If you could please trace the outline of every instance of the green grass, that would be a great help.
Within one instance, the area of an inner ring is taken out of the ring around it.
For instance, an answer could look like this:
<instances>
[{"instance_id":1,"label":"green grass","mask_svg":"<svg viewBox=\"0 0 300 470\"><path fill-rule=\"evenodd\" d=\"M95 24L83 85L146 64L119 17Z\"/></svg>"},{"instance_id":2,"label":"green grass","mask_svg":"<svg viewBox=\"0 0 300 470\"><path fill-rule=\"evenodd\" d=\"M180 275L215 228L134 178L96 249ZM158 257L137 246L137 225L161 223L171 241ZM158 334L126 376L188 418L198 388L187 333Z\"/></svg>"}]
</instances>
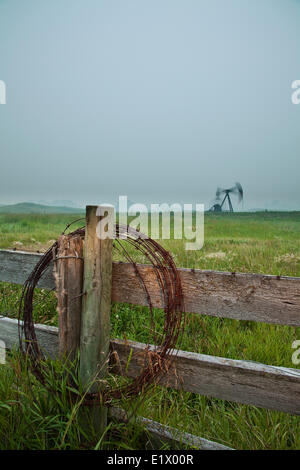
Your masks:
<instances>
[{"instance_id":1,"label":"green grass","mask_svg":"<svg viewBox=\"0 0 300 470\"><path fill-rule=\"evenodd\" d=\"M178 240L165 241L164 244L172 253L178 266L225 271L248 272L294 276L300 276L300 212L293 213L257 213L253 214L245 213L215 215L211 214L205 215L205 241L203 249L199 251L184 251L182 241Z\"/></svg>"},{"instance_id":2,"label":"green grass","mask_svg":"<svg viewBox=\"0 0 300 470\"><path fill-rule=\"evenodd\" d=\"M256 272L294 276L300 276L300 212L294 213L271 213L206 215L205 220L205 243L202 250L186 252L182 240L165 240L161 243L174 255L177 266L240 272ZM157 388L141 403L139 414L238 449L300 449L300 421L298 417L195 395L190 393ZM293 351L291 347L293 341L300 338L300 329L291 327L251 322L246 322L195 315L187 315L187 322L180 349L218 356L256 361L279 366L294 367L291 360ZM62 232L66 225L76 217L68 215L39 216L35 215L24 216L0 215L1 248L29 249L43 251ZM112 337L124 338L145 342L149 341L149 310L144 307L134 307L123 304L114 304L112 311ZM36 293L34 315L35 321L57 326L56 300L54 294L41 290ZM21 287L0 283L0 311L14 315ZM7 403L5 396L0 390L0 415L8 413L1 405ZM156 325L162 325L162 313L155 310ZM81 448L78 441L70 435L70 446ZM45 412L49 419L54 416L54 411L47 407ZM137 439L127 445L139 445ZM59 428L59 423L55 417L55 427ZM143 257L137 257L137 261L144 262ZM28 400L28 411L33 406ZM47 448L57 448L52 444Z\"/></svg>"},{"instance_id":3,"label":"green grass","mask_svg":"<svg viewBox=\"0 0 300 470\"><path fill-rule=\"evenodd\" d=\"M178 266L205 269L251 272L293 276L300 276L300 212L284 212L280 213L265 212L261 213L205 214L205 243L203 249L199 251L185 251L183 240L163 240L162 244L171 252ZM81 216L67 214L63 215L46 215L36 214L22 215L0 214L0 248L6 248L22 250L43 251L48 248L69 223ZM72 225L70 229L74 230L85 222L81 221Z\"/></svg>"},{"instance_id":4,"label":"green grass","mask_svg":"<svg viewBox=\"0 0 300 470\"><path fill-rule=\"evenodd\" d=\"M40 384L32 375L28 366L18 353L12 352L9 356L6 364L0 366L0 450L83 450L87 449L94 450L108 449L123 450L144 449L149 437L143 426L136 422L124 424L111 419L103 435L99 436L91 424L87 409L81 406L84 397L80 384L76 379L76 363L69 368L57 360L46 363L47 369L45 386ZM71 373L78 389L77 398L70 400L70 395L75 389L67 385L66 377ZM49 393L49 385L54 393Z\"/></svg>"},{"instance_id":5,"label":"green grass","mask_svg":"<svg viewBox=\"0 0 300 470\"><path fill-rule=\"evenodd\" d=\"M0 214L0 248L8 248L12 249L16 248L20 250L24 249L28 251L43 251L50 246L53 242L63 231L69 223L84 216L84 214L62 214L51 214L47 215L39 214L29 214L25 215L19 214ZM71 226L73 230L81 225L85 225L83 220Z\"/></svg>"}]
</instances>

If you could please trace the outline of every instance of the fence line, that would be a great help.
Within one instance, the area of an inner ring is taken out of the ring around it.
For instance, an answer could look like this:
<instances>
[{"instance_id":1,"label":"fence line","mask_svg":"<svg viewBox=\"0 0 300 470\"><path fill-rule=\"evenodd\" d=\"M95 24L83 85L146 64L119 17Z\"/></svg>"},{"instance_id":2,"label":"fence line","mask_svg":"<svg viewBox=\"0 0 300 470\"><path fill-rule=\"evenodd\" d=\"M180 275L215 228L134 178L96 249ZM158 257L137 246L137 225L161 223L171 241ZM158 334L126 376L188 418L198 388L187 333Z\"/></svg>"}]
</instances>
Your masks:
<instances>
[{"instance_id":1,"label":"fence line","mask_svg":"<svg viewBox=\"0 0 300 470\"><path fill-rule=\"evenodd\" d=\"M172 448L181 448L183 444L201 450L234 450L217 442L212 441L190 434L143 417L136 417L138 423L145 427L150 448L159 448L167 442L172 445ZM53 358L57 357L59 348L58 332L58 328L39 324L36 327L37 337L42 350ZM4 338L4 342L7 349L18 348L19 344L18 327L18 320L9 318L0 318L0 338ZM119 421L127 422L128 417L122 409L113 407L110 411L110 416Z\"/></svg>"},{"instance_id":2,"label":"fence line","mask_svg":"<svg viewBox=\"0 0 300 470\"><path fill-rule=\"evenodd\" d=\"M266 365L250 361L236 360L183 351L179 351L173 358L169 373L161 378L160 385L195 393L298 415L300 414L300 370ZM184 297L184 312L241 320L246 320L293 326L300 326L300 278L285 277L255 274L230 273L179 268ZM147 298L131 264L125 263L112 263L112 289L111 300L115 302L123 302L135 305L148 305ZM18 284L23 284L43 254L4 250L0 250L0 281ZM112 373L121 374L125 373L130 377L136 377L139 373L144 357L143 353L145 345L137 342L116 340L112 339L109 346L114 352L110 365ZM153 438L171 439L171 441L191 443L191 438L197 447L204 449L224 449L223 445L184 433L183 439L179 437L179 431L141 417ZM44 325L36 325L36 332L40 347L52 357L57 357L59 348L58 328ZM163 301L153 267L146 265L137 265L141 275L146 284L154 307L163 308ZM19 347L18 320L3 317L0 321L0 340L3 340L8 348ZM40 281L38 286L47 289L55 289L55 283L51 266ZM95 248L93 255L97 256L99 249Z\"/></svg>"},{"instance_id":3,"label":"fence line","mask_svg":"<svg viewBox=\"0 0 300 470\"><path fill-rule=\"evenodd\" d=\"M236 360L206 355L183 351L179 351L174 357L170 373L162 377L160 385L227 400L290 413L300 415L300 370L266 365L250 361ZM115 363L111 363L112 371L117 374L123 374L127 370L127 375L133 378L138 375L144 359L143 353L145 344L132 341L110 340L111 350L116 351L118 359ZM35 325L38 340L42 349L53 357L58 355L58 328L41 325ZM18 329L18 323L16 319L0 318L0 337L10 349L19 345ZM129 357L131 358L127 369Z\"/></svg>"},{"instance_id":4,"label":"fence line","mask_svg":"<svg viewBox=\"0 0 300 470\"><path fill-rule=\"evenodd\" d=\"M186 312L240 320L246 320L294 326L300 326L300 278L286 277L256 274L233 273L196 270L179 268L184 296L184 306ZM143 288L140 284L131 265L127 263L113 263L112 278L112 301L129 303L135 305L148 305ZM30 253L7 250L0 250L0 281L23 284L42 254ZM154 307L163 307L161 293L157 284L155 274L151 266L143 265L137 265L146 282ZM40 281L39 286L48 289L53 289L55 285L51 268Z\"/></svg>"}]
</instances>

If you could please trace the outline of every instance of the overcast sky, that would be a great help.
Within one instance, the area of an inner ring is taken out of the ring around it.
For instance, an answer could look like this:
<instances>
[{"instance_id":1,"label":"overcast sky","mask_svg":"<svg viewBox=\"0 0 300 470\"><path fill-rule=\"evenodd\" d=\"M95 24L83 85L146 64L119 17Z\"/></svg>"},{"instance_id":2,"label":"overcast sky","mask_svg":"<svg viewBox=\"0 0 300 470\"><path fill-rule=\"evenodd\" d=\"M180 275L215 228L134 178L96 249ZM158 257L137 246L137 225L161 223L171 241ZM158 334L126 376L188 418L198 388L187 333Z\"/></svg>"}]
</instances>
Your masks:
<instances>
[{"instance_id":1,"label":"overcast sky","mask_svg":"<svg viewBox=\"0 0 300 470\"><path fill-rule=\"evenodd\" d=\"M0 0L0 77L7 85L7 105L0 105L0 202L71 200L80 204L116 201L118 195L126 195L133 201L144 203L157 202L210 203L218 186L232 186L237 180L243 185L245 196L244 207L300 208L300 105L291 104L292 82L300 78L300 1L294 0Z\"/></svg>"}]
</instances>

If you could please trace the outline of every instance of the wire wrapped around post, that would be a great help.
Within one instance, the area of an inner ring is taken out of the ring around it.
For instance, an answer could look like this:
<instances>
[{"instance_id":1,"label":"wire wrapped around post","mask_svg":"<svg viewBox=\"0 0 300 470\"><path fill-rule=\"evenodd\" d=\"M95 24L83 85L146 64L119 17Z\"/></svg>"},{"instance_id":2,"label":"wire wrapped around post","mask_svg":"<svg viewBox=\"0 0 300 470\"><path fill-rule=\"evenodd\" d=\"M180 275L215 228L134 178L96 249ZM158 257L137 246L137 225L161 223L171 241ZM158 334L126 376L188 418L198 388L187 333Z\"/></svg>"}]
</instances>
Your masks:
<instances>
[{"instance_id":1,"label":"wire wrapped around post","mask_svg":"<svg viewBox=\"0 0 300 470\"><path fill-rule=\"evenodd\" d=\"M162 295L164 309L164 324L163 333L160 340L156 340L156 344L151 348L147 345L144 352L145 359L141 368L139 375L128 384L118 387L108 387L100 394L86 394L85 405L94 404L98 402L109 406L113 400L129 398L145 391L152 384L158 382L161 375L168 371L171 356L175 353L179 336L183 331L184 325L183 310L183 296L181 282L176 266L170 253L154 240L129 227L116 224L115 231L114 248L123 255L127 262L131 263L137 277L143 288L153 323L153 305L146 281L141 274L138 266L126 246L126 242L145 257L152 266ZM41 258L24 284L19 306L19 338L21 351L29 357L33 373L41 382L45 383L43 367L44 355L39 345L35 330L33 318L33 301L34 291L39 281L48 268L56 255L58 247L57 240ZM69 234L70 237L80 236L84 239L86 228L82 227Z\"/></svg>"}]
</instances>

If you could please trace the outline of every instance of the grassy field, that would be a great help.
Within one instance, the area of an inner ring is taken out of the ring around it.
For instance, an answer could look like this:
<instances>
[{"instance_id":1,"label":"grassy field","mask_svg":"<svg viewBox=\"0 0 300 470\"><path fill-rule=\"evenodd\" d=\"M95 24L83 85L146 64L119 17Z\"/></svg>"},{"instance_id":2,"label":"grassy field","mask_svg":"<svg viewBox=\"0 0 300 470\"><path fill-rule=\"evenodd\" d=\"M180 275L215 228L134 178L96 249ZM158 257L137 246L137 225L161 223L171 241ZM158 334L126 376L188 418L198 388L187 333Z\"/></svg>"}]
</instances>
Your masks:
<instances>
[{"instance_id":1,"label":"grassy field","mask_svg":"<svg viewBox=\"0 0 300 470\"><path fill-rule=\"evenodd\" d=\"M290 213L265 213L208 214L205 218L205 242L203 250L186 252L181 240L165 240L161 243L173 254L177 266L226 271L249 272L295 276L300 276L300 212ZM204 397L189 393L156 388L140 405L138 412L142 415L238 449L300 449L300 418L289 415ZM300 329L282 326L215 318L188 314L186 328L180 347L185 350L237 359L243 359L281 366L294 367L291 360L292 353L291 344L296 339L300 339ZM28 438L22 440L21 448L30 447L30 439L33 439L35 448L59 448L60 436L65 434L67 421L59 411L59 406L53 398L45 399L45 391L38 389L38 395L44 397L41 402L37 399L34 406L28 406L17 416L13 404L16 398L13 386L19 361L15 358L9 374L4 370L9 366L2 366L0 370L0 448L11 448L17 446L17 439L10 435L2 424L9 418L16 436L36 412L37 426L27 428ZM0 247L43 252L77 215L10 215L0 214ZM148 308L119 304L112 307L112 336L148 342L149 336L145 327L149 318ZM54 294L40 291L36 294L34 315L36 321L51 325L57 325L56 300ZM0 311L15 316L20 287L4 283L0 283ZM62 448L76 448L81 446L74 419L67 429ZM133 430L132 439L121 438L131 449L139 444ZM161 312L155 311L157 324L162 323ZM90 438L89 448L97 447L97 440ZM36 436L38 427L43 430L43 439ZM30 401L28 390L24 387L24 396ZM73 225L72 229L85 223L81 221ZM143 262L142 257L136 260ZM47 438L51 435L51 443Z\"/></svg>"},{"instance_id":2,"label":"grassy field","mask_svg":"<svg viewBox=\"0 0 300 470\"><path fill-rule=\"evenodd\" d=\"M161 243L168 248L173 255L178 266L187 267L245 272L255 272L295 276L300 276L300 212L288 213L266 212L262 213L250 213L222 214L217 215L205 214L205 243L203 249L199 251L185 251L182 240L165 240ZM0 248L6 248L31 251L43 251L50 246L60 233L65 229L66 225L81 216L76 214L60 215L42 215L34 214L26 215L0 214ZM83 224L84 220L72 225L72 230Z\"/></svg>"}]
</instances>

